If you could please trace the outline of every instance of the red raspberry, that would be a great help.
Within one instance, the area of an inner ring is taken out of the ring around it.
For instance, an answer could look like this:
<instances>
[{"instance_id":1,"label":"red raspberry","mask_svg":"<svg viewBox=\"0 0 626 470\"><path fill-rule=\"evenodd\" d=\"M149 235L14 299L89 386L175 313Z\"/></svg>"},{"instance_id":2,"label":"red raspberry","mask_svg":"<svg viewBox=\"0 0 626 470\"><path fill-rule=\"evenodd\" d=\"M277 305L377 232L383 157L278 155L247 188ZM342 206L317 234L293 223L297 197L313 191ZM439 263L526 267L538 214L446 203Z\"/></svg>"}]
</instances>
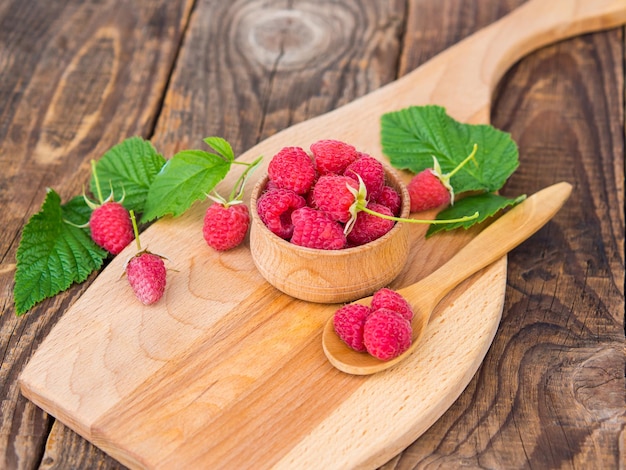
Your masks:
<instances>
[{"instance_id":1,"label":"red raspberry","mask_svg":"<svg viewBox=\"0 0 626 470\"><path fill-rule=\"evenodd\" d=\"M370 307L360 304L347 304L336 311L333 318L334 329L339 338L347 344L352 349L359 352L365 352L366 350L363 340L363 331L366 318L372 311Z\"/></svg>"},{"instance_id":2,"label":"red raspberry","mask_svg":"<svg viewBox=\"0 0 626 470\"><path fill-rule=\"evenodd\" d=\"M313 190L312 190L307 193L307 194L303 196L305 198L306 204L307 206L312 208L315 209L319 209L316 204L314 199Z\"/></svg>"},{"instance_id":3,"label":"red raspberry","mask_svg":"<svg viewBox=\"0 0 626 470\"><path fill-rule=\"evenodd\" d=\"M364 343L369 354L381 360L386 361L395 358L404 352L410 347L412 340L412 329L410 323L399 314L392 310L382 308L373 311L366 319L364 327Z\"/></svg>"},{"instance_id":4,"label":"red raspberry","mask_svg":"<svg viewBox=\"0 0 626 470\"><path fill-rule=\"evenodd\" d=\"M119 202L110 201L103 204L94 209L90 217L89 225L92 239L98 245L114 255L119 254L134 238L132 222L128 211Z\"/></svg>"},{"instance_id":5,"label":"red raspberry","mask_svg":"<svg viewBox=\"0 0 626 470\"><path fill-rule=\"evenodd\" d=\"M316 168L320 175L329 174L329 173L340 174L344 171L346 167L358 158L358 151L351 145L337 140L327 139L313 143L310 147L313 154Z\"/></svg>"},{"instance_id":6,"label":"red raspberry","mask_svg":"<svg viewBox=\"0 0 626 470\"><path fill-rule=\"evenodd\" d=\"M365 154L360 154L360 157L346 168L343 174L358 181L357 175L359 175L363 181L365 185L369 199L374 199L381 193L383 188L385 185L385 172L382 163L370 156Z\"/></svg>"},{"instance_id":7,"label":"red raspberry","mask_svg":"<svg viewBox=\"0 0 626 470\"><path fill-rule=\"evenodd\" d=\"M436 208L450 203L451 198L450 193L446 187L442 184L440 179L429 169L426 169L414 176L407 186L411 202L411 212L418 212Z\"/></svg>"},{"instance_id":8,"label":"red raspberry","mask_svg":"<svg viewBox=\"0 0 626 470\"><path fill-rule=\"evenodd\" d=\"M274 156L270 162L268 168L269 179L278 187L291 190L301 195L307 193L310 189L316 177L316 172L313 162L307 153L301 147L285 147Z\"/></svg>"},{"instance_id":9,"label":"red raspberry","mask_svg":"<svg viewBox=\"0 0 626 470\"><path fill-rule=\"evenodd\" d=\"M395 291L388 288L383 288L374 293L371 304L371 308L374 310L385 308L396 312L410 322L413 318L414 313L411 306L402 295Z\"/></svg>"},{"instance_id":10,"label":"red raspberry","mask_svg":"<svg viewBox=\"0 0 626 470\"><path fill-rule=\"evenodd\" d=\"M307 207L303 207L292 212L293 230L293 235L290 242L300 246L317 249L333 250L345 248L346 243L346 239L341 225L335 221L330 219L326 213Z\"/></svg>"},{"instance_id":11,"label":"red raspberry","mask_svg":"<svg viewBox=\"0 0 626 470\"><path fill-rule=\"evenodd\" d=\"M381 237L392 229L396 222L389 220L361 211L357 215L356 221L347 236L347 241L352 245L363 245ZM391 210L385 206L374 203L369 203L367 207L376 212L389 216L393 216Z\"/></svg>"},{"instance_id":12,"label":"red raspberry","mask_svg":"<svg viewBox=\"0 0 626 470\"><path fill-rule=\"evenodd\" d=\"M144 251L139 253L128 262L126 269L126 273L130 284L137 298L144 304L148 305L157 302L162 296L164 292L166 284L166 269L163 260L160 256Z\"/></svg>"},{"instance_id":13,"label":"red raspberry","mask_svg":"<svg viewBox=\"0 0 626 470\"><path fill-rule=\"evenodd\" d=\"M380 194L375 198L375 202L390 208L394 216L398 216L400 214L401 204L402 200L400 195L393 187L389 186L384 186Z\"/></svg>"},{"instance_id":14,"label":"red raspberry","mask_svg":"<svg viewBox=\"0 0 626 470\"><path fill-rule=\"evenodd\" d=\"M332 219L344 223L348 221L351 216L349 211L350 207L355 201L355 197L348 188L348 186L358 190L358 183L350 177L335 175L325 175L320 177L313 189L313 200L315 205L319 210L327 212Z\"/></svg>"},{"instance_id":15,"label":"red raspberry","mask_svg":"<svg viewBox=\"0 0 626 470\"><path fill-rule=\"evenodd\" d=\"M205 240L209 246L216 250L223 251L229 250L241 244L247 233L250 223L250 219L248 207L243 204L224 205L219 203L214 203L207 208L204 219L203 226L203 235Z\"/></svg>"},{"instance_id":16,"label":"red raspberry","mask_svg":"<svg viewBox=\"0 0 626 470\"><path fill-rule=\"evenodd\" d=\"M276 189L281 189L272 181L268 179L267 183L264 189L266 191Z\"/></svg>"},{"instance_id":17,"label":"red raspberry","mask_svg":"<svg viewBox=\"0 0 626 470\"><path fill-rule=\"evenodd\" d=\"M291 217L293 211L306 205L305 199L301 196L290 190L277 188L269 190L263 193L257 202L257 210L260 218L270 231L284 239L288 239L292 236L293 230L293 224Z\"/></svg>"}]
</instances>

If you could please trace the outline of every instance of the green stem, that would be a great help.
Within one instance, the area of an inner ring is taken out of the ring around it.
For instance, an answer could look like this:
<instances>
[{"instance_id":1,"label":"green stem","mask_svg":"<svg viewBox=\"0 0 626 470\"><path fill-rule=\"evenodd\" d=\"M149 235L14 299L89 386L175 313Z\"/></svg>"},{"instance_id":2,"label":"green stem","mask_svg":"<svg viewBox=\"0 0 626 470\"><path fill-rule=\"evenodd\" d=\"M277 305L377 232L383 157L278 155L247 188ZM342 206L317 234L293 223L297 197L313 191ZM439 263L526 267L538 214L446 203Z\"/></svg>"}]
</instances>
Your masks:
<instances>
[{"instance_id":1,"label":"green stem","mask_svg":"<svg viewBox=\"0 0 626 470\"><path fill-rule=\"evenodd\" d=\"M358 210L359 210L384 219L389 220L400 222L416 223L427 224L438 224L455 223L464 222L468 221L473 220L479 217L479 213L477 210L472 216L465 216L460 218L454 219L429 220L425 219L414 219L402 218L391 216L386 215L372 210L366 207L359 207Z\"/></svg>"},{"instance_id":2,"label":"green stem","mask_svg":"<svg viewBox=\"0 0 626 470\"><path fill-rule=\"evenodd\" d=\"M93 173L96 186L97 194L100 204L104 203L103 202L103 199L100 185L98 177L96 170L96 162L95 160L91 160L92 172Z\"/></svg>"},{"instance_id":3,"label":"green stem","mask_svg":"<svg viewBox=\"0 0 626 470\"><path fill-rule=\"evenodd\" d=\"M455 192L453 187L451 184L451 177L464 167L467 162L474 159L478 148L478 144L474 143L472 152L467 157L450 172L443 174L440 165L436 157L433 155L433 171L434 175L439 179L442 184L448 191L450 195L450 205L454 205L455 196Z\"/></svg>"},{"instance_id":4,"label":"green stem","mask_svg":"<svg viewBox=\"0 0 626 470\"><path fill-rule=\"evenodd\" d=\"M134 212L132 209L129 211L132 223L134 233L138 251L140 252L141 251L141 247L136 219Z\"/></svg>"},{"instance_id":5,"label":"green stem","mask_svg":"<svg viewBox=\"0 0 626 470\"><path fill-rule=\"evenodd\" d=\"M259 164L262 160L263 156L257 157L257 159L250 163L241 162L233 161L233 163L244 165L247 167L237 180L229 196L228 202L235 200L239 200L243 193L243 189L248 176Z\"/></svg>"},{"instance_id":6,"label":"green stem","mask_svg":"<svg viewBox=\"0 0 626 470\"><path fill-rule=\"evenodd\" d=\"M374 211L367 207L367 193L365 185L361 177L357 175L359 181L359 185L358 189L354 188L350 185L347 185L347 189L354 195L355 199L349 210L351 216L344 228L344 233L347 235L352 229L356 221L358 212L362 211L377 217L387 220L401 222L424 224L445 224L460 223L473 220L479 217L479 212L477 211L472 215L454 219L443 219L435 220L415 219L401 218L384 214Z\"/></svg>"},{"instance_id":7,"label":"green stem","mask_svg":"<svg viewBox=\"0 0 626 470\"><path fill-rule=\"evenodd\" d=\"M448 180L462 168L466 163L474 158L476 154L478 148L478 144L474 144L473 149L469 156L464 159L459 165L450 172L445 175L445 176Z\"/></svg>"}]
</instances>

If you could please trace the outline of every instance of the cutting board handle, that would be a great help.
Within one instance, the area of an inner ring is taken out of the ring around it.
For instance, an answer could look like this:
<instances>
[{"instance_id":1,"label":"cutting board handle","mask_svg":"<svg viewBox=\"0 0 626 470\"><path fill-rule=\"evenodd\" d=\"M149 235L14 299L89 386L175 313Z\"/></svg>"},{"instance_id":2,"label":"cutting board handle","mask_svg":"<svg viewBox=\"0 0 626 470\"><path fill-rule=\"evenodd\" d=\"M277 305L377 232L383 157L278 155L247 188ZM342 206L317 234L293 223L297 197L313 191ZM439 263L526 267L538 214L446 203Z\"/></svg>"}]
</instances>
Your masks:
<instances>
[{"instance_id":1,"label":"cutting board handle","mask_svg":"<svg viewBox=\"0 0 626 470\"><path fill-rule=\"evenodd\" d=\"M580 34L612 28L626 23L626 0L530 0L502 18L456 44L435 57L423 66L408 74L398 81L406 81L405 86L410 89L412 83L419 83L422 89L414 92L413 104L447 102L449 114L467 122L488 123L492 95L504 73L522 57L539 48Z\"/></svg>"},{"instance_id":2,"label":"cutting board handle","mask_svg":"<svg viewBox=\"0 0 626 470\"><path fill-rule=\"evenodd\" d=\"M626 23L626 0L530 0L509 14L485 29L485 34L489 33L494 34L488 47L499 50L500 54L493 54L494 61L486 71L489 85L493 88L508 69L524 55L543 46L568 38L588 32L611 28Z\"/></svg>"}]
</instances>

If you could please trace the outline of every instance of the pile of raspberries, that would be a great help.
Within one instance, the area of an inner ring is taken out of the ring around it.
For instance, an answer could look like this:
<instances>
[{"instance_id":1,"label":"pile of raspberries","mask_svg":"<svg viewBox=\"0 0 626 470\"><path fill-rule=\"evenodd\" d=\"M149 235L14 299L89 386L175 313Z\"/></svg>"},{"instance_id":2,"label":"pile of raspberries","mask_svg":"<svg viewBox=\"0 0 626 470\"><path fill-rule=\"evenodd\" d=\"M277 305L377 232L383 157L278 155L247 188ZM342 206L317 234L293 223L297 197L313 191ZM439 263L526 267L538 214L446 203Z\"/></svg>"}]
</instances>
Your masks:
<instances>
[{"instance_id":1,"label":"pile of raspberries","mask_svg":"<svg viewBox=\"0 0 626 470\"><path fill-rule=\"evenodd\" d=\"M334 329L339 338L352 349L359 352L366 352L383 361L391 360L408 350L412 343L412 330L411 321L414 315L413 309L404 297L397 292L388 288L383 288L374 293L370 305L356 304L347 304L337 310L334 315L333 320Z\"/></svg>"},{"instance_id":2,"label":"pile of raspberries","mask_svg":"<svg viewBox=\"0 0 626 470\"><path fill-rule=\"evenodd\" d=\"M378 160L357 150L354 146L337 140L326 139L317 141L310 146L312 156L300 147L283 147L271 160L268 167L268 182L257 202L257 211L262 222L276 235L297 245L315 249L336 250L365 244L381 237L393 227L395 222L361 211L356 214L351 213L361 179L366 189L367 208L378 213L397 217L401 208L401 197L395 189L387 184L384 167ZM350 230L345 228L350 221Z\"/></svg>"}]
</instances>

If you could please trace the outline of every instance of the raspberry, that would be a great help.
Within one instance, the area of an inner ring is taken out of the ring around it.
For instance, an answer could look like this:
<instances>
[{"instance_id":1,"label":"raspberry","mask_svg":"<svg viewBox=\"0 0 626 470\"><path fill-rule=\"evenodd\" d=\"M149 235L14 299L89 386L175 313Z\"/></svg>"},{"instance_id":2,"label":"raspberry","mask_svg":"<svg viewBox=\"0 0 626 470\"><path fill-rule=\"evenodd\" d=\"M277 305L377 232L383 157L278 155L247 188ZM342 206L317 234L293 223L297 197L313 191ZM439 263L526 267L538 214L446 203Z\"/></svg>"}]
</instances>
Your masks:
<instances>
[{"instance_id":1,"label":"raspberry","mask_svg":"<svg viewBox=\"0 0 626 470\"><path fill-rule=\"evenodd\" d=\"M307 207L303 207L292 212L293 230L293 235L290 241L297 245L310 248L332 250L345 248L346 243L346 239L343 232L343 228L340 224L328 217L326 213Z\"/></svg>"},{"instance_id":2,"label":"raspberry","mask_svg":"<svg viewBox=\"0 0 626 470\"><path fill-rule=\"evenodd\" d=\"M291 190L301 195L307 193L311 187L316 177L316 172L313 162L307 153L301 147L285 147L274 156L270 162L268 168L269 179L278 187Z\"/></svg>"},{"instance_id":3,"label":"raspberry","mask_svg":"<svg viewBox=\"0 0 626 470\"><path fill-rule=\"evenodd\" d=\"M418 212L436 208L450 203L451 199L449 190L443 185L441 181L432 170L426 169L415 175L408 184L407 187L410 197L411 203L411 212Z\"/></svg>"},{"instance_id":4,"label":"raspberry","mask_svg":"<svg viewBox=\"0 0 626 470\"><path fill-rule=\"evenodd\" d=\"M385 308L396 312L410 322L413 318L414 313L412 308L410 305L402 295L395 291L387 288L383 288L374 293L371 304L371 308L374 310Z\"/></svg>"},{"instance_id":5,"label":"raspberry","mask_svg":"<svg viewBox=\"0 0 626 470\"><path fill-rule=\"evenodd\" d=\"M126 272L130 284L136 296L143 304L147 305L155 303L161 298L164 292L166 284L166 269L163 260L160 256L144 251L135 256L127 263Z\"/></svg>"},{"instance_id":6,"label":"raspberry","mask_svg":"<svg viewBox=\"0 0 626 470\"><path fill-rule=\"evenodd\" d=\"M109 201L95 208L91 214L89 224L92 239L98 245L114 255L119 254L134 238L133 227L129 213L119 202Z\"/></svg>"},{"instance_id":7,"label":"raspberry","mask_svg":"<svg viewBox=\"0 0 626 470\"><path fill-rule=\"evenodd\" d=\"M392 310L382 308L373 311L367 318L364 325L364 343L369 354L381 360L386 361L395 358L404 352L410 347L412 340L412 329L410 323L399 314Z\"/></svg>"},{"instance_id":8,"label":"raspberry","mask_svg":"<svg viewBox=\"0 0 626 470\"><path fill-rule=\"evenodd\" d=\"M381 192L374 200L377 203L385 206L389 208L392 212L394 216L398 216L400 214L401 204L401 197L397 191L393 187L389 186L384 186Z\"/></svg>"},{"instance_id":9,"label":"raspberry","mask_svg":"<svg viewBox=\"0 0 626 470\"><path fill-rule=\"evenodd\" d=\"M204 238L208 245L216 250L225 251L233 248L241 244L247 233L250 223L250 219L248 207L243 204L224 205L220 203L214 203L207 208L204 219L202 232Z\"/></svg>"},{"instance_id":10,"label":"raspberry","mask_svg":"<svg viewBox=\"0 0 626 470\"><path fill-rule=\"evenodd\" d=\"M392 229L396 222L389 220L361 211L357 215L356 221L347 236L347 241L352 245L363 245L381 237ZM393 216L391 210L385 206L374 203L368 203L367 208L384 215Z\"/></svg>"},{"instance_id":11,"label":"raspberry","mask_svg":"<svg viewBox=\"0 0 626 470\"><path fill-rule=\"evenodd\" d=\"M359 352L365 352L366 350L363 340L363 331L366 318L372 311L370 307L360 304L347 304L336 311L333 318L334 329L339 338L347 344L352 349Z\"/></svg>"},{"instance_id":12,"label":"raspberry","mask_svg":"<svg viewBox=\"0 0 626 470\"><path fill-rule=\"evenodd\" d=\"M307 193L307 194L303 196L305 198L306 204L307 206L312 208L315 209L319 209L316 204L314 198L313 192L312 190Z\"/></svg>"},{"instance_id":13,"label":"raspberry","mask_svg":"<svg viewBox=\"0 0 626 470\"><path fill-rule=\"evenodd\" d=\"M358 181L357 175L360 176L364 183L367 190L367 194L370 199L375 199L381 192L385 184L385 173L383 165L377 159L365 154L360 154L359 158L348 166L343 173L344 175L352 178Z\"/></svg>"},{"instance_id":14,"label":"raspberry","mask_svg":"<svg viewBox=\"0 0 626 470\"><path fill-rule=\"evenodd\" d=\"M269 190L263 193L257 202L257 210L260 218L270 231L283 239L287 239L291 238L293 231L293 225L291 217L293 211L306 205L305 199L301 196L290 190L278 188Z\"/></svg>"},{"instance_id":15,"label":"raspberry","mask_svg":"<svg viewBox=\"0 0 626 470\"><path fill-rule=\"evenodd\" d=\"M355 197L348 188L348 186L358 190L358 183L353 179L347 176L331 175L325 175L320 177L313 189L313 200L315 205L319 210L327 212L332 219L344 223L350 219L351 215L349 211L350 207L355 201Z\"/></svg>"},{"instance_id":16,"label":"raspberry","mask_svg":"<svg viewBox=\"0 0 626 470\"><path fill-rule=\"evenodd\" d=\"M282 189L272 181L268 179L267 183L264 189L265 191L269 190L278 189Z\"/></svg>"},{"instance_id":17,"label":"raspberry","mask_svg":"<svg viewBox=\"0 0 626 470\"><path fill-rule=\"evenodd\" d=\"M357 159L359 155L355 147L346 143L337 140L327 139L315 142L310 147L313 154L316 168L320 175L329 174L329 173L340 174L344 171L346 167Z\"/></svg>"}]
</instances>

